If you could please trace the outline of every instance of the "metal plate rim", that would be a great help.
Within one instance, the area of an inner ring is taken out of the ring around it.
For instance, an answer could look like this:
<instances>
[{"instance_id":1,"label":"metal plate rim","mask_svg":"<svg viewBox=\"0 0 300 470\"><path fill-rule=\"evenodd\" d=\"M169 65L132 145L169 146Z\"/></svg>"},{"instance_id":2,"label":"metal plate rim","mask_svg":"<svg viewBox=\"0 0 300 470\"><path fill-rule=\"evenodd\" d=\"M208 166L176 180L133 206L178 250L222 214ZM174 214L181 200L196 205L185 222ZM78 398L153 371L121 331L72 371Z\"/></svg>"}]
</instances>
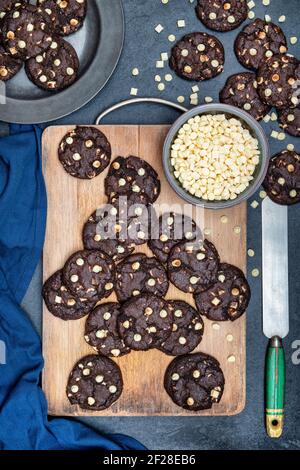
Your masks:
<instances>
[{"instance_id":1,"label":"metal plate rim","mask_svg":"<svg viewBox=\"0 0 300 470\"><path fill-rule=\"evenodd\" d=\"M114 13L114 22L110 22L101 21L101 40L94 59L90 65L88 71L81 77L69 88L51 96L47 96L37 100L24 100L9 98L6 99L6 104L0 105L0 120L8 123L27 124L40 124L60 119L80 109L88 103L102 90L109 80L115 70L120 58L123 49L125 33L125 18L122 0L116 0L108 3L104 0L95 0L97 8L99 12L99 17L111 17L113 9ZM99 67L99 63L102 61L105 51L107 58L109 70L106 74L103 66ZM108 53L107 44L113 45L112 56L108 57ZM109 41L112 34L114 37L114 41ZM67 102L66 108L63 111L63 105ZM99 71L96 75L92 72Z\"/></svg>"}]
</instances>

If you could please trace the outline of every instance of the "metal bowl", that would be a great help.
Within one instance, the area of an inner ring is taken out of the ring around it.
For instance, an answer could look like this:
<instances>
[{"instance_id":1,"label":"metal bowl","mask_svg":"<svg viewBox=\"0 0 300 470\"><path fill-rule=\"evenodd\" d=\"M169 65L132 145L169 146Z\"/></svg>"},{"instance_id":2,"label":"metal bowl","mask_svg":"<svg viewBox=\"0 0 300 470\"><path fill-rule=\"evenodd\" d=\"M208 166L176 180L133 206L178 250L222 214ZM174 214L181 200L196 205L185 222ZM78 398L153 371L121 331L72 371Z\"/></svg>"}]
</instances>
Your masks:
<instances>
[{"instance_id":1,"label":"metal bowl","mask_svg":"<svg viewBox=\"0 0 300 470\"><path fill-rule=\"evenodd\" d=\"M189 203L209 209L222 209L234 206L248 199L257 191L264 179L267 171L270 152L267 138L260 124L249 114L233 106L217 103L214 104L200 105L188 111L178 118L169 131L164 144L163 153L163 165L166 176L169 183L176 193L183 199ZM242 121L245 127L249 129L251 135L257 139L259 143L260 157L260 162L257 166L253 175L254 179L250 183L249 187L233 200L215 201L207 201L192 195L186 191L178 180L174 177L174 170L170 160L171 147L175 139L180 128L191 118L197 115L203 114L224 114L229 117L235 117Z\"/></svg>"}]
</instances>

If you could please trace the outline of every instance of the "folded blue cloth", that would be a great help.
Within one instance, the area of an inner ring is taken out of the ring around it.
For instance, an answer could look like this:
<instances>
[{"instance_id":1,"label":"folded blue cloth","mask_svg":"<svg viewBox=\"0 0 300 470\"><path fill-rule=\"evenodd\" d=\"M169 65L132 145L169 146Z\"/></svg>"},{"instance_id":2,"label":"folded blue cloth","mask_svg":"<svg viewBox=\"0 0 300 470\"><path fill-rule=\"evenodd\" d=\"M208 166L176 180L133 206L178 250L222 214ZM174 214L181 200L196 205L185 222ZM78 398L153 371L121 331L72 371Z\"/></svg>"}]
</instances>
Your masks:
<instances>
[{"instance_id":1,"label":"folded blue cloth","mask_svg":"<svg viewBox=\"0 0 300 470\"><path fill-rule=\"evenodd\" d=\"M10 135L0 139L0 449L25 450L43 450L47 449L64 450L77 450L100 449L112 450L133 449L141 450L145 448L132 438L122 435L112 435L102 436L75 420L47 419L47 404L39 383L43 363L40 340L26 315L19 306L24 296L41 255L44 239L46 216L46 195L42 173L40 152L41 132L38 127L28 126L12 126Z\"/></svg>"}]
</instances>

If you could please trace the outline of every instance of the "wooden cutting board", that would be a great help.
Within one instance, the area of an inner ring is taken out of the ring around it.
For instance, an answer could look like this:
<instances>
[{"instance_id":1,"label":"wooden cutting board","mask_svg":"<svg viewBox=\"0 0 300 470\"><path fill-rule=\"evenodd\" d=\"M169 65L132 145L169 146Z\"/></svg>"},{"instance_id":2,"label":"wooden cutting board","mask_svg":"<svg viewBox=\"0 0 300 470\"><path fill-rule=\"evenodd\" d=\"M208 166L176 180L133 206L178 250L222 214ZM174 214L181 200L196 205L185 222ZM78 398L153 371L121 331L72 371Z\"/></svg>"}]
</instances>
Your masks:
<instances>
[{"instance_id":1,"label":"wooden cutting board","mask_svg":"<svg viewBox=\"0 0 300 470\"><path fill-rule=\"evenodd\" d=\"M113 406L105 411L92 413L71 405L66 396L65 390L69 374L74 364L83 356L95 352L86 342L83 336L85 319L65 322L51 315L44 304L43 321L43 348L45 363L43 378L43 386L48 402L50 415L100 415L123 416L146 415L233 415L242 411L245 404L245 386L246 364L245 337L246 323L245 316L234 322L216 323L205 319L205 332L203 340L197 350L213 355L220 361L226 380L225 392L221 401L210 410L197 413L189 412L175 405L164 390L163 383L164 373L172 358L156 350L144 352L134 352L116 360L122 371L124 382L123 394ZM58 160L57 151L60 140L73 126L48 127L43 134L43 164L48 196L48 216L43 268L44 280L63 266L66 259L74 252L82 248L81 231L85 222L93 211L106 201L104 193L104 179L106 172L90 181L73 178L66 173ZM113 156L122 155L137 155L148 161L156 170L161 178L162 190L157 204L165 204L165 209L183 204L168 184L165 178L161 161L163 143L169 127L164 125L148 126L127 125L123 126L100 126L112 144ZM245 271L246 265L246 203L224 211L209 211L193 208L196 219L211 241L216 245L222 260L236 265ZM192 296L178 290L171 285L166 298L185 300L194 305ZM151 256L151 252L145 245L137 249ZM115 301L112 295L107 301Z\"/></svg>"}]
</instances>

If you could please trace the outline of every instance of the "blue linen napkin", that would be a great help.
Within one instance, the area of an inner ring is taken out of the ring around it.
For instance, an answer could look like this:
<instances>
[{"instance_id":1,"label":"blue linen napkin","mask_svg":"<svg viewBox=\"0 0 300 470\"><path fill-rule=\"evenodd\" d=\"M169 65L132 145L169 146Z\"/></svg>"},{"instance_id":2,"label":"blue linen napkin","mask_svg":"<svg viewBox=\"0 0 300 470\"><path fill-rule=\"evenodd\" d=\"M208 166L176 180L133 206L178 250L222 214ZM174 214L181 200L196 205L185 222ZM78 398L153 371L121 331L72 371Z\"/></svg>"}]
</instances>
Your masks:
<instances>
[{"instance_id":1,"label":"blue linen napkin","mask_svg":"<svg viewBox=\"0 0 300 470\"><path fill-rule=\"evenodd\" d=\"M41 130L35 126L23 126L13 125L9 136L0 139L0 449L21 450L78 450L99 449L112 450L133 449L140 450L145 449L141 444L132 438L118 434L102 436L77 421L57 418L47 419L47 404L39 383L43 362L40 340L27 317L20 306L40 257L43 246L45 229L47 201L41 166Z\"/></svg>"}]
</instances>

